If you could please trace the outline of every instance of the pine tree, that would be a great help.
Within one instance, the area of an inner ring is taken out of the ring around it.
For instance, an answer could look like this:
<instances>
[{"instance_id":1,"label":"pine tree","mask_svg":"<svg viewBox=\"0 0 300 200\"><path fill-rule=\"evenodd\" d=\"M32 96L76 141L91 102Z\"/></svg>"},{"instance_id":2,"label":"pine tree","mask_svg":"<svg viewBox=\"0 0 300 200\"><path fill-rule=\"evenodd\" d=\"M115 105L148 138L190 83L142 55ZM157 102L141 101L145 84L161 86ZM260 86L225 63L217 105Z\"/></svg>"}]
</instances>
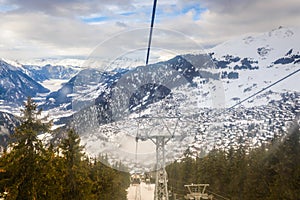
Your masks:
<instances>
[{"instance_id":1,"label":"pine tree","mask_svg":"<svg viewBox=\"0 0 300 200\"><path fill-rule=\"evenodd\" d=\"M229 151L228 156L227 168L228 172L227 186L228 185L227 191L223 191L223 192L228 194L228 196L231 196L233 200L235 199L242 200L244 196L244 183L246 179L246 167L247 165L245 148L241 145L236 149L231 148Z\"/></svg>"},{"instance_id":2,"label":"pine tree","mask_svg":"<svg viewBox=\"0 0 300 200\"><path fill-rule=\"evenodd\" d=\"M31 199L38 199L38 192L40 189L39 181L42 179L41 166L40 164L43 159L43 156L46 151L43 146L42 141L38 139L38 134L50 132L51 122L45 122L44 119L39 118L41 111L37 109L37 104L35 104L31 98L28 98L23 110L21 110L23 115L21 119L21 125L15 129L10 146L10 152L6 153L3 158L5 174L7 178L1 181L8 192L8 199L18 199L22 200Z\"/></svg>"},{"instance_id":3,"label":"pine tree","mask_svg":"<svg viewBox=\"0 0 300 200\"><path fill-rule=\"evenodd\" d=\"M105 160L105 156L104 158L99 158L94 160L92 167L91 165L90 177L93 183L92 191L93 197L93 199L106 200L116 199L121 200L126 200L127 198L127 194L126 190L129 186L130 185L129 180L129 173L118 171L112 168L107 164L109 163L104 164L102 160ZM119 165L121 165L120 162Z\"/></svg>"},{"instance_id":4,"label":"pine tree","mask_svg":"<svg viewBox=\"0 0 300 200\"><path fill-rule=\"evenodd\" d=\"M80 138L73 130L69 130L66 137L60 140L58 146L54 146L50 144L46 144L39 139L38 135L45 133L56 133L50 131L51 126L51 122L47 122L46 119L40 118L41 112L31 98L28 98L22 111L21 125L16 128L7 151L3 152L0 157L0 199L4 191L8 193L5 199L12 200L55 200L59 199L68 200L70 199L75 200L96 199L107 200L113 199L126 200L126 190L129 185L129 174L116 171L109 167L107 155L105 165L99 161L92 162L87 158L83 152L83 146L80 145ZM120 162L115 166L119 169L126 169Z\"/></svg>"},{"instance_id":5,"label":"pine tree","mask_svg":"<svg viewBox=\"0 0 300 200\"><path fill-rule=\"evenodd\" d=\"M91 189L92 185L91 181L89 178L89 162L83 160L84 156L83 151L83 146L80 145L80 138L73 130L69 130L66 137L61 142L60 148L63 155L63 166L64 178L63 199L81 200L88 199L91 193Z\"/></svg>"},{"instance_id":6,"label":"pine tree","mask_svg":"<svg viewBox=\"0 0 300 200\"><path fill-rule=\"evenodd\" d=\"M64 186L63 178L62 178L64 173L62 169L63 169L63 161L61 157L57 156L57 154L55 149L51 144L50 146L45 152L43 156L43 158L39 164L42 177L39 181L39 185L43 187L39 187L38 194L38 199L46 199L44 200L53 199L62 199L62 195Z\"/></svg>"},{"instance_id":7,"label":"pine tree","mask_svg":"<svg viewBox=\"0 0 300 200\"><path fill-rule=\"evenodd\" d=\"M290 199L290 200L299 198L300 188L299 189L300 177L300 136L299 125L290 130L290 134L286 136L281 144L277 148L273 157L276 157L276 162L271 165L272 168L275 172L274 179L275 179L271 187L271 191L275 191L271 194L270 199L278 198L283 199Z\"/></svg>"},{"instance_id":8,"label":"pine tree","mask_svg":"<svg viewBox=\"0 0 300 200\"><path fill-rule=\"evenodd\" d=\"M269 181L270 183L272 177L271 175L272 171L269 170L271 170L268 166L268 157L267 155L268 153L266 145L261 147L256 149L251 150L248 156L247 157L247 164L245 172L246 174L246 178L244 182L244 199L266 199L267 195L268 197L270 193L269 186Z\"/></svg>"}]
</instances>

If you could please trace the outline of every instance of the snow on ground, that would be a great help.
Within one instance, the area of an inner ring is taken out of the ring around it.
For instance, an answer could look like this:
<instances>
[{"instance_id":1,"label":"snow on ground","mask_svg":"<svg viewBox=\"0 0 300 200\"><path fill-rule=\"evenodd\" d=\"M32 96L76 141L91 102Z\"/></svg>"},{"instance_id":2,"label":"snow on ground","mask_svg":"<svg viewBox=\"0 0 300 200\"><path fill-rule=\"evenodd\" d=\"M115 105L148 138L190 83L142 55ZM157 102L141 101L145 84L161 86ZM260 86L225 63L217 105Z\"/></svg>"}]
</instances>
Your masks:
<instances>
[{"instance_id":1,"label":"snow on ground","mask_svg":"<svg viewBox=\"0 0 300 200\"><path fill-rule=\"evenodd\" d=\"M233 71L239 73L239 78L235 80L224 80L223 82L226 106L229 107L236 103L234 99L241 100L257 92L300 68L298 64L294 63L286 64L273 64L278 58L288 57L287 53L298 55L300 50L298 45L300 28L285 28L281 27L266 33L256 34L238 37L223 43L211 49L210 52L214 53L214 57L222 61L226 55L237 56L241 59L247 58L256 62L260 70L234 70L234 65L241 65L240 61L238 62L232 62L227 69L221 69L220 71L228 70L228 72ZM299 74L295 74L287 80L281 82L270 89L274 92L291 91L299 91L299 86L297 83L299 79ZM259 100L255 100L255 104L266 104L268 99L262 98ZM248 106L246 101L245 106ZM252 106L253 104L248 105Z\"/></svg>"},{"instance_id":2,"label":"snow on ground","mask_svg":"<svg viewBox=\"0 0 300 200\"><path fill-rule=\"evenodd\" d=\"M233 105L237 102L233 102L233 98L238 98L241 100L246 98L252 95L275 82L286 76L299 69L299 64L290 64L286 65L279 65L278 67L268 68L262 65L259 71L254 70L246 71L239 71L239 79L235 80L231 80L223 83L225 95L225 100L227 108L228 107ZM300 91L297 83L299 79L300 74L298 73L281 82L273 87L264 92L264 93L270 90L274 92L295 91ZM265 98L260 99L256 98L254 100L257 105L264 105L268 103L268 100ZM253 103L249 104L246 102L242 105L247 106L253 106Z\"/></svg>"},{"instance_id":3,"label":"snow on ground","mask_svg":"<svg viewBox=\"0 0 300 200\"><path fill-rule=\"evenodd\" d=\"M147 184L143 182L141 182L141 184L134 185L130 185L130 186L127 190L128 194L127 195L127 199L130 200L153 200L154 198L154 194L155 184Z\"/></svg>"},{"instance_id":4,"label":"snow on ground","mask_svg":"<svg viewBox=\"0 0 300 200\"><path fill-rule=\"evenodd\" d=\"M241 36L225 42L211 49L210 51L215 53L214 57L221 57L225 55L233 55L238 56L242 58L250 56L252 58L259 61L259 63L264 65L269 64L279 58L283 56L292 48L294 53L299 51L299 35L300 30L298 27L288 28L280 27L278 28L266 33L254 34L249 34ZM267 52L264 54L257 54L258 47L264 48Z\"/></svg>"},{"instance_id":5,"label":"snow on ground","mask_svg":"<svg viewBox=\"0 0 300 200\"><path fill-rule=\"evenodd\" d=\"M56 91L60 89L64 83L68 82L68 80L54 79L49 79L51 80L46 80L40 83L41 84L46 88L50 90L52 92Z\"/></svg>"}]
</instances>

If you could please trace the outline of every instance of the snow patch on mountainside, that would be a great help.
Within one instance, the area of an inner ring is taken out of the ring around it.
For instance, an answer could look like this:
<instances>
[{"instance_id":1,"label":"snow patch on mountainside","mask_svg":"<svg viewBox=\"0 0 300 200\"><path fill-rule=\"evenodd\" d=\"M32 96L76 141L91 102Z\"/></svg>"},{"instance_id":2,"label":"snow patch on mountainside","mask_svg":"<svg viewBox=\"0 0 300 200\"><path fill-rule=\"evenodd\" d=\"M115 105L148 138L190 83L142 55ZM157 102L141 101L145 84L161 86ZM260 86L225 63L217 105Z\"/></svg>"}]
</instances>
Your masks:
<instances>
[{"instance_id":1,"label":"snow patch on mountainside","mask_svg":"<svg viewBox=\"0 0 300 200\"><path fill-rule=\"evenodd\" d=\"M242 36L238 38L233 39L223 43L211 49L210 52L215 52L215 57L220 58L225 55L231 55L238 56L242 58L249 57L258 61L263 65L269 64L273 62L280 57L284 56L287 53L293 48L293 52L299 52L300 50L299 42L300 36L300 28L286 28L280 27L278 28L266 33L256 34L258 35L252 35Z\"/></svg>"},{"instance_id":2,"label":"snow patch on mountainside","mask_svg":"<svg viewBox=\"0 0 300 200\"><path fill-rule=\"evenodd\" d=\"M221 63L223 65L219 65L219 71L229 77L229 72L236 76L231 79L222 79L225 93L225 97L226 107L231 106L268 86L286 76L299 69L300 65L300 46L298 45L300 40L300 28L286 28L280 27L267 33L243 36L228 41L215 47L210 50L213 58ZM296 91L300 92L300 88L296 82L300 76L298 72L291 77L270 88L271 91L279 92L288 91ZM259 99L255 97L255 99L245 103L246 106L252 106L256 104L262 105L268 103L268 99L264 98Z\"/></svg>"}]
</instances>

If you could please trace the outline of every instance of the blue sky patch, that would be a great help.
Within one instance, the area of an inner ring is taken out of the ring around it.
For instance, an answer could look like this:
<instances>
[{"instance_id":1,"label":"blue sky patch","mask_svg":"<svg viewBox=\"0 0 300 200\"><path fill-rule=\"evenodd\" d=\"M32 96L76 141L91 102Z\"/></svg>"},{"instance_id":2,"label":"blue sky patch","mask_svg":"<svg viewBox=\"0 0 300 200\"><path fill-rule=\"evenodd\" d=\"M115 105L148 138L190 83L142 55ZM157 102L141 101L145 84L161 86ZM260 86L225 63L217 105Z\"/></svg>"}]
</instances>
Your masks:
<instances>
[{"instance_id":1,"label":"blue sky patch","mask_svg":"<svg viewBox=\"0 0 300 200\"><path fill-rule=\"evenodd\" d=\"M194 14L193 20L198 20L200 19L200 15L208 9L206 8L201 7L201 5L199 4L191 4L193 5L188 5L182 9L182 13L185 14L192 10L196 11L195 12L195 16Z\"/></svg>"},{"instance_id":2,"label":"blue sky patch","mask_svg":"<svg viewBox=\"0 0 300 200\"><path fill-rule=\"evenodd\" d=\"M14 5L0 5L0 12L4 12L3 13L11 11L18 9L18 6Z\"/></svg>"},{"instance_id":3,"label":"blue sky patch","mask_svg":"<svg viewBox=\"0 0 300 200\"><path fill-rule=\"evenodd\" d=\"M107 21L109 20L109 17L105 16L100 16L96 17L90 17L82 18L82 21L86 23L93 23Z\"/></svg>"}]
</instances>

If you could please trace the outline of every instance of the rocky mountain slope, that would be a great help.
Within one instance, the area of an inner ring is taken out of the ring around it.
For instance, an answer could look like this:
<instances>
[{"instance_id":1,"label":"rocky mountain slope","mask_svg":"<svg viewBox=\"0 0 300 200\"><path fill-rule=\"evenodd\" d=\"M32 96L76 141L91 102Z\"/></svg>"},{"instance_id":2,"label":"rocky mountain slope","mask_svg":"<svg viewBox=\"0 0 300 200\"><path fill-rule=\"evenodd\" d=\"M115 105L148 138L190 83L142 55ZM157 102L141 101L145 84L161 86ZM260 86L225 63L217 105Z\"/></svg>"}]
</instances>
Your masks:
<instances>
[{"instance_id":1,"label":"rocky mountain slope","mask_svg":"<svg viewBox=\"0 0 300 200\"><path fill-rule=\"evenodd\" d=\"M19 124L19 120L14 116L8 113L2 112L0 111L0 145L1 143L0 148L1 151L1 147L6 146L8 143L9 138L11 133L13 132L15 127Z\"/></svg>"},{"instance_id":2,"label":"rocky mountain slope","mask_svg":"<svg viewBox=\"0 0 300 200\"><path fill-rule=\"evenodd\" d=\"M23 101L29 96L35 97L36 96L40 93L47 93L50 91L46 88L45 88L40 84L35 81L21 70L21 68L14 66L13 66L9 64L3 60L0 60L0 99L2 102L2 104L11 104L22 105Z\"/></svg>"}]
</instances>

